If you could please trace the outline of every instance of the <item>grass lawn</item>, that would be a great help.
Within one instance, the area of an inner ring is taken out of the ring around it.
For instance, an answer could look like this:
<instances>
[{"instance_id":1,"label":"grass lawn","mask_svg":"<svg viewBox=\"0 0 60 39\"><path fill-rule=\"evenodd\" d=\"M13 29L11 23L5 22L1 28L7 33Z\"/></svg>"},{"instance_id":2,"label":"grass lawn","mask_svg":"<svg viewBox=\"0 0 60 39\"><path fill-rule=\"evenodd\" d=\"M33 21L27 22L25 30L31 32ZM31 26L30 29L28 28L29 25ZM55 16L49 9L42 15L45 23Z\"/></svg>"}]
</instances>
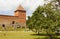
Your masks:
<instances>
[{"instance_id":1,"label":"grass lawn","mask_svg":"<svg viewBox=\"0 0 60 39\"><path fill-rule=\"evenodd\" d=\"M33 35L31 35L35 33L34 32L30 32L20 31L1 31L0 34L0 39L34 39L45 38L45 36L41 36Z\"/></svg>"},{"instance_id":2,"label":"grass lawn","mask_svg":"<svg viewBox=\"0 0 60 39\"><path fill-rule=\"evenodd\" d=\"M31 31L24 31L22 28L19 32L19 28L18 31L0 31L0 39L43 39L48 36L44 35L40 35L42 34L39 35L35 35L37 34ZM60 39L60 36L58 36L56 37Z\"/></svg>"}]
</instances>

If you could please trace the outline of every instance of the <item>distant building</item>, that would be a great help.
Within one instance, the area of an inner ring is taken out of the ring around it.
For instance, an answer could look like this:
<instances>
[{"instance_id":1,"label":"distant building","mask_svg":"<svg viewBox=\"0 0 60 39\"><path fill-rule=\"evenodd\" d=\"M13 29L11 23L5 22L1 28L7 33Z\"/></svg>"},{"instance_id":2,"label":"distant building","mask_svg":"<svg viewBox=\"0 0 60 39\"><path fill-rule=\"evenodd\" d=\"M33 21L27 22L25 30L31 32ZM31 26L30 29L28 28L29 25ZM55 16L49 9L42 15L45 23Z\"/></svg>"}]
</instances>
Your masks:
<instances>
[{"instance_id":1,"label":"distant building","mask_svg":"<svg viewBox=\"0 0 60 39\"><path fill-rule=\"evenodd\" d=\"M26 10L24 10L24 8L20 5L14 12L14 16L4 15L0 15L0 25L1 27L4 23L5 26L9 26L12 25L25 27L26 25Z\"/></svg>"}]
</instances>

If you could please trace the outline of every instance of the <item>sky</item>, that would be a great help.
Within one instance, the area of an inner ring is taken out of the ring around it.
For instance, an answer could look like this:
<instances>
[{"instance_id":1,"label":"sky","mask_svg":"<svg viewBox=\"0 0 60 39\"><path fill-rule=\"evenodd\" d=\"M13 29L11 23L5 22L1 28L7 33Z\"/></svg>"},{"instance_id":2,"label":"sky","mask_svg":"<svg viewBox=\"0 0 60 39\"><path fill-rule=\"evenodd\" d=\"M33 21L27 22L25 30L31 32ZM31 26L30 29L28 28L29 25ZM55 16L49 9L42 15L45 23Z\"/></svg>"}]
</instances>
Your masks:
<instances>
[{"instance_id":1,"label":"sky","mask_svg":"<svg viewBox=\"0 0 60 39\"><path fill-rule=\"evenodd\" d=\"M26 16L31 16L32 14L40 4L42 6L44 4L44 0L0 0L0 14L5 15L14 15L14 12L19 5L22 5L26 11Z\"/></svg>"}]
</instances>

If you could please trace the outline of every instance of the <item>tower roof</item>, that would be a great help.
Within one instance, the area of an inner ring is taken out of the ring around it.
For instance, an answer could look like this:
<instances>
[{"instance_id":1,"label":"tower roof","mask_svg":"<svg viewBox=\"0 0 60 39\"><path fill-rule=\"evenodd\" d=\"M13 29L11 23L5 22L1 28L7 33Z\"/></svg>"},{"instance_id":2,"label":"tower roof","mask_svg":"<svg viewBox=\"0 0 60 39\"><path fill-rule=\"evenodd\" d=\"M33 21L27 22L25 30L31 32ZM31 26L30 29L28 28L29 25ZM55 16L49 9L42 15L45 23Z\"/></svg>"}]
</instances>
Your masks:
<instances>
[{"instance_id":1,"label":"tower roof","mask_svg":"<svg viewBox=\"0 0 60 39\"><path fill-rule=\"evenodd\" d=\"M20 11L25 12L27 11L20 5L18 7L14 12L15 12L19 11L20 13Z\"/></svg>"},{"instance_id":2,"label":"tower roof","mask_svg":"<svg viewBox=\"0 0 60 39\"><path fill-rule=\"evenodd\" d=\"M25 11L25 10L20 4L17 9L18 10L20 10Z\"/></svg>"}]
</instances>

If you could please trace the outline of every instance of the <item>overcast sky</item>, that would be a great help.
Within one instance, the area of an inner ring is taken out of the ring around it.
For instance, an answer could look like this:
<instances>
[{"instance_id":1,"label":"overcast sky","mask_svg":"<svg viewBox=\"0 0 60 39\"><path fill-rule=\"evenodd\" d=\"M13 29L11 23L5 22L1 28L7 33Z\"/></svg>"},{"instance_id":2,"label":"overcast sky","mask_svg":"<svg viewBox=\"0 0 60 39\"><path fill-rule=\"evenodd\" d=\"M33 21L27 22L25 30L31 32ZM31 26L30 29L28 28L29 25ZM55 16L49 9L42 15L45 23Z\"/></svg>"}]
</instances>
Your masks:
<instances>
[{"instance_id":1,"label":"overcast sky","mask_svg":"<svg viewBox=\"0 0 60 39\"><path fill-rule=\"evenodd\" d=\"M25 9L27 12L27 16L31 16L33 12L39 5L43 5L44 3L44 1L42 0L0 0L0 14L1 14L5 15L3 14L8 15L13 15L16 8L20 5L22 5Z\"/></svg>"}]
</instances>

